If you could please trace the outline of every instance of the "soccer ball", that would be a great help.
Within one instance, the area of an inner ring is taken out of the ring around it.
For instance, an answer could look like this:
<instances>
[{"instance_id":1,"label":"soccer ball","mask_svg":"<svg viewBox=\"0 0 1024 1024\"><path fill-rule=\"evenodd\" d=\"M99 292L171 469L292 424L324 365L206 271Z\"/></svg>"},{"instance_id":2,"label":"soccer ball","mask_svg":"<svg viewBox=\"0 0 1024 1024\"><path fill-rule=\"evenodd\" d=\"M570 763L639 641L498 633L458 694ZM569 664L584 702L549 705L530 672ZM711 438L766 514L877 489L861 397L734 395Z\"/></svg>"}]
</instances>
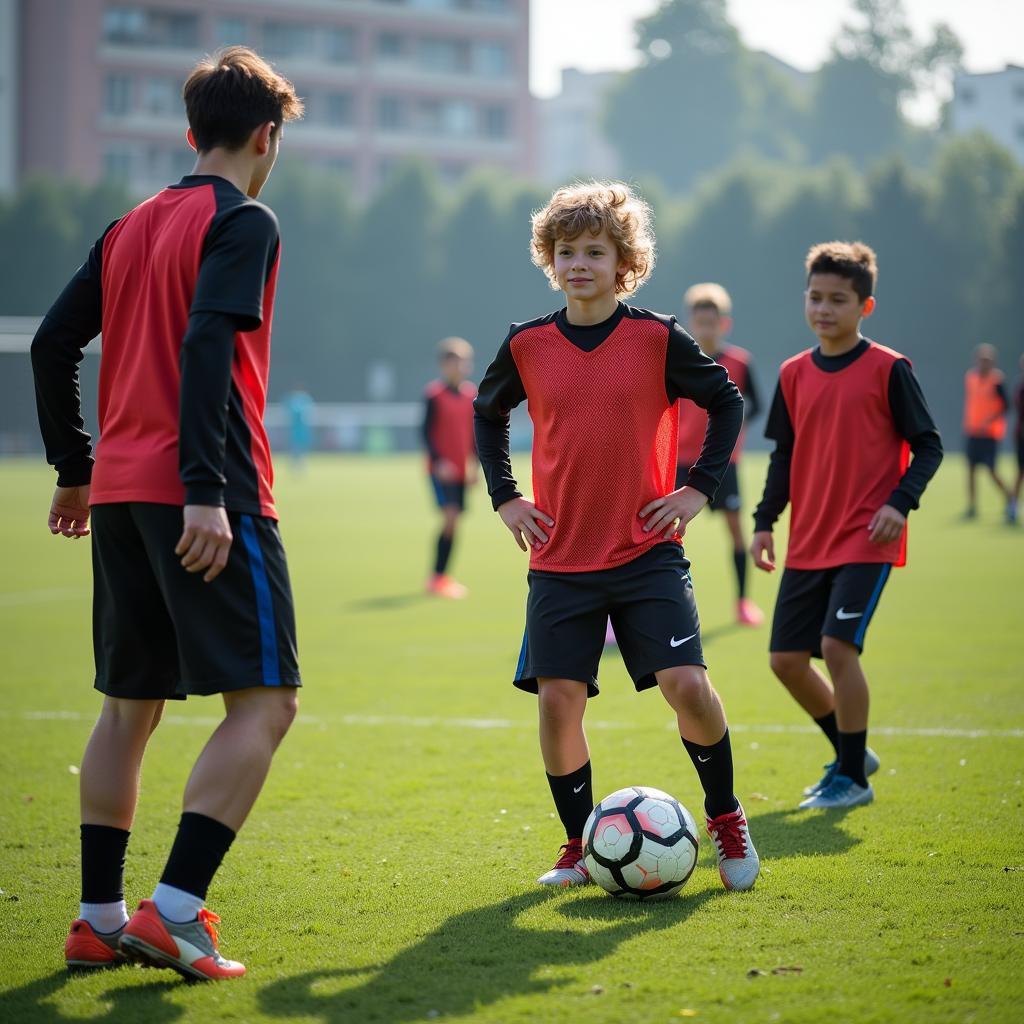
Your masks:
<instances>
[{"instance_id":1,"label":"soccer ball","mask_svg":"<svg viewBox=\"0 0 1024 1024\"><path fill-rule=\"evenodd\" d=\"M693 817L685 807L665 792L649 787L629 787L615 792L601 800L590 814L584 829L584 852L586 865L593 879L612 895L630 899L665 899L678 894L696 865L698 848L697 827Z\"/></svg>"}]
</instances>

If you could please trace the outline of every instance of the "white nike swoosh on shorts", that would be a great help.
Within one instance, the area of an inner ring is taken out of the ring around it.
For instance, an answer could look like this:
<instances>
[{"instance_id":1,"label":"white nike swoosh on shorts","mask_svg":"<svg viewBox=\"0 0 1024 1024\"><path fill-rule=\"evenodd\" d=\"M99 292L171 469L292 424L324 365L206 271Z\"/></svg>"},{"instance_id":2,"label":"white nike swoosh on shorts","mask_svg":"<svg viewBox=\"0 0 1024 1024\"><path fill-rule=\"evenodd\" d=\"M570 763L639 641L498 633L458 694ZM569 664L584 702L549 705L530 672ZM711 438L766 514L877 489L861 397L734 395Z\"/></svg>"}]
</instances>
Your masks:
<instances>
[{"instance_id":1,"label":"white nike swoosh on shorts","mask_svg":"<svg viewBox=\"0 0 1024 1024\"><path fill-rule=\"evenodd\" d=\"M697 636L699 631L677 641L674 636L670 638L670 646L674 648L678 647Z\"/></svg>"},{"instance_id":2,"label":"white nike swoosh on shorts","mask_svg":"<svg viewBox=\"0 0 1024 1024\"><path fill-rule=\"evenodd\" d=\"M847 613L842 607L836 611L835 616L838 620L845 620L857 618L862 616L864 612Z\"/></svg>"}]
</instances>

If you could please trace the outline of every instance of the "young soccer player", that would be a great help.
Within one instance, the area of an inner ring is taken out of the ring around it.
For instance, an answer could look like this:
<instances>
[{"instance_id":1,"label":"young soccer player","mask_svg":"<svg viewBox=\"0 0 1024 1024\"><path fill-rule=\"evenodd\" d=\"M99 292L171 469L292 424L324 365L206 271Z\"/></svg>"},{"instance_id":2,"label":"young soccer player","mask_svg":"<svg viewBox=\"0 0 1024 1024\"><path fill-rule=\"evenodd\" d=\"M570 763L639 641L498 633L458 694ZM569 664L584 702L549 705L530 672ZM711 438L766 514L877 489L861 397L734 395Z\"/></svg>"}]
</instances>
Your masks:
<instances>
[{"instance_id":1,"label":"young soccer player","mask_svg":"<svg viewBox=\"0 0 1024 1024\"><path fill-rule=\"evenodd\" d=\"M467 587L448 576L447 571L459 519L465 508L465 486L476 482L473 430L473 403L477 392L473 384L466 379L472 368L473 347L462 338L451 337L443 340L438 347L440 378L427 386L425 393L425 407L422 433L428 456L428 471L435 496L443 517L443 525L437 540L434 570L427 583L428 592L450 599L461 599L467 595Z\"/></svg>"},{"instance_id":2,"label":"young soccer player","mask_svg":"<svg viewBox=\"0 0 1024 1024\"><path fill-rule=\"evenodd\" d=\"M863 243L829 242L812 247L807 258L806 318L819 343L783 363L765 431L774 442L762 501L754 512L755 532L750 549L756 566L770 572L776 568L772 526L788 502L791 506L789 543L772 626L770 663L775 674L824 732L836 755L818 782L806 789L801 807L850 807L871 802L875 792L866 777L878 770L878 757L866 746L869 698L867 681L860 663L866 632L892 567L906 564L906 520L942 460L941 441L910 363L901 354L860 336L860 322L875 309L876 257ZM825 659L831 685L811 663L812 656Z\"/></svg>"},{"instance_id":3,"label":"young soccer player","mask_svg":"<svg viewBox=\"0 0 1024 1024\"><path fill-rule=\"evenodd\" d=\"M740 347L724 343L732 327L732 303L728 292L719 284L709 282L695 285L687 290L683 300L688 312L688 328L704 354L722 365L738 388L744 400L744 421L750 421L761 409L754 378L750 353ZM742 430L721 484L709 507L713 511L722 511L733 547L733 560L737 585L736 621L741 625L756 626L763 622L764 614L746 594L748 552L740 521L741 503L738 472L743 440ZM707 413L691 401L682 399L679 403L680 427L676 487L683 486L700 453L707 427Z\"/></svg>"},{"instance_id":4,"label":"young soccer player","mask_svg":"<svg viewBox=\"0 0 1024 1024\"><path fill-rule=\"evenodd\" d=\"M595 183L561 188L532 219L532 257L567 303L560 311L512 327L481 382L475 417L477 446L494 507L522 550L531 549L526 631L513 685L538 696L541 753L554 802L568 837L553 868L538 879L541 884L568 886L588 883L581 833L593 805L590 754L583 724L587 700L598 693L597 672L609 615L626 665L638 691L657 686L676 713L681 737L704 789L708 831L716 845L722 882L730 889L750 889L760 866L733 784L733 764L725 713L706 672L693 588L680 540L687 524L714 495L731 455L742 421L742 398L723 367L706 356L674 319L619 302L637 290L654 269L654 244L648 205L621 183ZM704 447L683 487L674 490L679 398L689 398L708 411L709 427ZM533 502L524 498L513 475L509 451L509 412L526 398L533 423Z\"/></svg>"},{"instance_id":5,"label":"young soccer player","mask_svg":"<svg viewBox=\"0 0 1024 1024\"><path fill-rule=\"evenodd\" d=\"M964 425L968 471L968 504L963 518L974 519L977 514L976 489L976 472L979 465L985 467L1006 501L1005 516L1008 522L1014 522L1016 517L1014 493L997 472L998 447L1006 432L1006 416L1009 406L1003 372L996 367L997 351L991 344L980 344L975 351L975 366L965 373Z\"/></svg>"},{"instance_id":6,"label":"young soccer player","mask_svg":"<svg viewBox=\"0 0 1024 1024\"><path fill-rule=\"evenodd\" d=\"M263 422L279 244L276 218L255 200L275 163L284 123L303 112L292 86L253 52L233 46L199 62L184 85L189 141L199 154L194 172L158 193L109 226L43 320L31 347L39 415L48 460L59 474L48 522L52 534L79 538L93 532L95 685L105 700L80 765L82 904L64 948L68 968L107 968L130 957L201 980L243 976L244 966L220 956L214 924L220 919L204 906L209 884L263 786L274 751L294 719L299 679L291 592L271 489L273 474ZM122 869L136 808L143 754L167 699L220 693L226 714L191 770L177 834L155 893L127 920ZM77 368L83 349L102 329L103 343L99 387L100 438L94 455L81 415Z\"/></svg>"}]
</instances>

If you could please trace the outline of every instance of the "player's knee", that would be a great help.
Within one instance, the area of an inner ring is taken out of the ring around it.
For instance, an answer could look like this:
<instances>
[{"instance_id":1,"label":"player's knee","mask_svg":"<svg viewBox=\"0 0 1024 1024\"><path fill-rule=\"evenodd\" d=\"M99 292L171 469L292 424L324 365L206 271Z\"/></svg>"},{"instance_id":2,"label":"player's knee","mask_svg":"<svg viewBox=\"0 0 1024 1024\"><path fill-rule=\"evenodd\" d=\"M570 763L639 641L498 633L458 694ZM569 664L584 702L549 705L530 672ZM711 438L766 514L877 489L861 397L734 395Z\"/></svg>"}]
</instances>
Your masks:
<instances>
[{"instance_id":1,"label":"player's knee","mask_svg":"<svg viewBox=\"0 0 1024 1024\"><path fill-rule=\"evenodd\" d=\"M859 652L856 646L848 641L828 636L822 636L821 649L822 656L831 673L837 667L859 658Z\"/></svg>"},{"instance_id":2,"label":"player's knee","mask_svg":"<svg viewBox=\"0 0 1024 1024\"><path fill-rule=\"evenodd\" d=\"M770 665L771 669L778 679L784 683L804 671L809 664L809 655L803 652L770 652Z\"/></svg>"},{"instance_id":3,"label":"player's knee","mask_svg":"<svg viewBox=\"0 0 1024 1024\"><path fill-rule=\"evenodd\" d=\"M268 724L277 742L281 740L289 730L297 715L298 707L298 696L295 688L289 688L280 692Z\"/></svg>"},{"instance_id":4,"label":"player's knee","mask_svg":"<svg viewBox=\"0 0 1024 1024\"><path fill-rule=\"evenodd\" d=\"M682 666L657 673L659 685L668 703L678 712L698 715L708 704L712 697L712 689L706 670L700 666Z\"/></svg>"},{"instance_id":5,"label":"player's knee","mask_svg":"<svg viewBox=\"0 0 1024 1024\"><path fill-rule=\"evenodd\" d=\"M108 697L104 700L98 724L122 734L139 734L148 736L159 722L163 702L133 700Z\"/></svg>"},{"instance_id":6,"label":"player's knee","mask_svg":"<svg viewBox=\"0 0 1024 1024\"><path fill-rule=\"evenodd\" d=\"M585 698L581 701L582 684L574 683L570 686L562 685L558 682L542 683L539 690L539 706L541 715L548 723L563 724L570 724L580 720L585 706Z\"/></svg>"}]
</instances>

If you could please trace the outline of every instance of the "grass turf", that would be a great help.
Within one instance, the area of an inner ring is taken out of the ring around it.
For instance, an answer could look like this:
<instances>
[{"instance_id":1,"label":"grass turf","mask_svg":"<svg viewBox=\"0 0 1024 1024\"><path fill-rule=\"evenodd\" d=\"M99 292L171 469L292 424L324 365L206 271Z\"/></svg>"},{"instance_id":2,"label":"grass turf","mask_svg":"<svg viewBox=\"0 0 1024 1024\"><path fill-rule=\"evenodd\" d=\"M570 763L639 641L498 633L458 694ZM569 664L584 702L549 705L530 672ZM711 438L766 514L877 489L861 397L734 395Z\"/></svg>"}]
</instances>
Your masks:
<instances>
[{"instance_id":1,"label":"grass turf","mask_svg":"<svg viewBox=\"0 0 1024 1024\"><path fill-rule=\"evenodd\" d=\"M421 596L436 519L418 459L318 458L299 476L283 464L278 489L297 603L304 688L301 717L281 749L263 795L211 890L211 904L223 917L222 948L250 966L245 982L188 986L171 973L130 968L70 979L63 970L61 946L77 906L77 765L100 699L91 688L88 544L49 537L44 524L52 479L45 467L17 461L0 465L5 549L0 585L4 694L0 719L0 1019L7 1021L414 1021L438 1018L496 1021L997 1021L1019 1020L1024 913L1024 855L1021 851L1024 754L1024 637L1021 596L1024 532L1000 526L994 496L978 523L960 524L963 464L950 457L911 523L910 568L893 573L868 636L865 664L873 690L871 743L882 757L875 805L846 814L794 811L802 786L816 778L829 750L767 671L767 631L732 627L731 564L723 524L703 513L688 537L711 671L732 723L738 785L763 862L763 877L749 895L723 892L708 841L681 897L659 905L620 904L596 888L550 893L533 886L561 842L537 751L534 701L509 685L523 626L525 560L478 492L457 544L453 569L472 589L466 602L447 603ZM658 694L635 695L615 652L602 665L603 692L588 714L598 796L630 783L660 786L700 812L698 784ZM151 744L125 881L130 903L151 893L173 835L184 779L220 710L215 698L172 705ZM752 595L769 611L777 581L752 571ZM748 499L759 490L764 459L751 457L743 475Z\"/></svg>"}]
</instances>

